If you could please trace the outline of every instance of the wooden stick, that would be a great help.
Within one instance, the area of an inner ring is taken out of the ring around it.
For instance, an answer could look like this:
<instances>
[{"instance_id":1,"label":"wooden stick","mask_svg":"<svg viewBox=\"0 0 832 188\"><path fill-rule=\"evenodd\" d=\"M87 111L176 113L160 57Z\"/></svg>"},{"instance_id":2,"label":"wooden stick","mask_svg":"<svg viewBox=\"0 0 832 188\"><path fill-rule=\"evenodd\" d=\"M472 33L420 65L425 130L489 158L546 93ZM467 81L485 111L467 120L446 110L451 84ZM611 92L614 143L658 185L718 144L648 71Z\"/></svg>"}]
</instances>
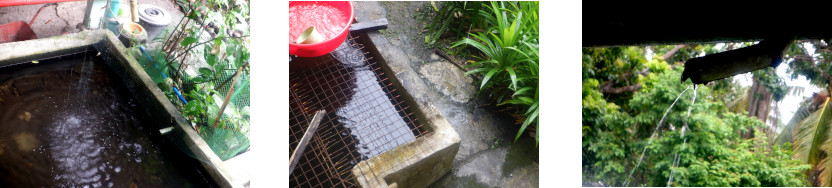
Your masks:
<instances>
[{"instance_id":1,"label":"wooden stick","mask_svg":"<svg viewBox=\"0 0 832 188\"><path fill-rule=\"evenodd\" d=\"M319 125L321 121L323 116L327 112L324 110L320 110L316 112L305 133L296 147L292 154L290 158L290 176L297 164L306 147L313 136Z\"/></svg>"},{"instance_id":2,"label":"wooden stick","mask_svg":"<svg viewBox=\"0 0 832 188\"><path fill-rule=\"evenodd\" d=\"M229 102L230 98L233 93L234 89L233 88L239 77L239 72L246 66L240 66L235 74L236 74L233 81L225 97L223 104L220 109L214 122L212 125L212 127L216 128L217 122L218 124L220 118L224 111L224 110Z\"/></svg>"}]
</instances>

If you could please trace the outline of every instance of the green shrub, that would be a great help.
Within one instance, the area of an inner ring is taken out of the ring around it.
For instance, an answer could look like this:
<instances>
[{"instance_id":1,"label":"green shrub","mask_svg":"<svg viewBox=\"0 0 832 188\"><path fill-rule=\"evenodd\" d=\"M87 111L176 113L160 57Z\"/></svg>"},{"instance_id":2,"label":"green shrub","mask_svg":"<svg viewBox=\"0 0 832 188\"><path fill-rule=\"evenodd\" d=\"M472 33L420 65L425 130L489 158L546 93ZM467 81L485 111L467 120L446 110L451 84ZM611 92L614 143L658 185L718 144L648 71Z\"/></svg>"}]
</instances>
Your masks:
<instances>
[{"instance_id":1,"label":"green shrub","mask_svg":"<svg viewBox=\"0 0 832 188\"><path fill-rule=\"evenodd\" d=\"M526 118L515 137L515 142L530 125L539 126L539 75L539 34L537 9L538 11L538 2L488 2L482 4L482 9L477 10L475 15L468 15L475 18L473 23L479 23L486 29L482 32L470 33L472 38L465 38L455 43L452 48L464 45L473 47L483 55L476 57L479 61L466 65L475 69L466 72L466 75L475 74L483 75L479 92L486 95L499 105L515 105ZM537 129L535 138L539 142L539 131ZM465 9L467 13L476 12Z\"/></svg>"}]
</instances>

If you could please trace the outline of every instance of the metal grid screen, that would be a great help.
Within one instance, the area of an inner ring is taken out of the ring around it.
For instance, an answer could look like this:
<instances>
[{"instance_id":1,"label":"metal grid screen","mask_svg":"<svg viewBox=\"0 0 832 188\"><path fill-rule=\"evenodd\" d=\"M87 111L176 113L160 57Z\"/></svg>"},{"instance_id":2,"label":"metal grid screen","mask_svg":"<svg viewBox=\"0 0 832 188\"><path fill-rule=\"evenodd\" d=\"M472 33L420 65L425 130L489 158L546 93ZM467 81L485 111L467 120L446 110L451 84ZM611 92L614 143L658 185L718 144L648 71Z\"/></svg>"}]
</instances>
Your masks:
<instances>
[{"instance_id":1,"label":"metal grid screen","mask_svg":"<svg viewBox=\"0 0 832 188\"><path fill-rule=\"evenodd\" d=\"M356 43L356 37L350 36L339 48L327 55L312 58L290 57L290 154L294 150L309 124L315 112L324 108L327 112L314 136L305 150L296 168L290 176L290 187L359 187L351 170L357 163L392 149L427 133L413 113L377 63L363 50L363 45Z\"/></svg>"}]
</instances>

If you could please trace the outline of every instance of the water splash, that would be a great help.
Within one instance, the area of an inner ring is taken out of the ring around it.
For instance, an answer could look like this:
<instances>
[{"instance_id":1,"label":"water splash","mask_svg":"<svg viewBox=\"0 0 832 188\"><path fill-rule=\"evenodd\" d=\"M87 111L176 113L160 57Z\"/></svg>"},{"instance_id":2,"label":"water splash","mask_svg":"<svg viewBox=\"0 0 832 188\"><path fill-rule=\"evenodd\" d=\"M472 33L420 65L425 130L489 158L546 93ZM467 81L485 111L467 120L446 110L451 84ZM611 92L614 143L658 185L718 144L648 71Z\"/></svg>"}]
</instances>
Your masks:
<instances>
[{"instance_id":1,"label":"water splash","mask_svg":"<svg viewBox=\"0 0 832 188\"><path fill-rule=\"evenodd\" d=\"M62 182L66 185L76 186L98 184L106 183L111 175L104 170L112 168L105 163L99 166L95 164L100 164L108 159L103 158L102 150L107 146L97 141L101 130L95 128L93 120L90 113L86 111L75 111L70 113L59 115L47 131L50 136L49 150L51 153L51 157L55 160L57 169L53 170L55 180Z\"/></svg>"}]
</instances>

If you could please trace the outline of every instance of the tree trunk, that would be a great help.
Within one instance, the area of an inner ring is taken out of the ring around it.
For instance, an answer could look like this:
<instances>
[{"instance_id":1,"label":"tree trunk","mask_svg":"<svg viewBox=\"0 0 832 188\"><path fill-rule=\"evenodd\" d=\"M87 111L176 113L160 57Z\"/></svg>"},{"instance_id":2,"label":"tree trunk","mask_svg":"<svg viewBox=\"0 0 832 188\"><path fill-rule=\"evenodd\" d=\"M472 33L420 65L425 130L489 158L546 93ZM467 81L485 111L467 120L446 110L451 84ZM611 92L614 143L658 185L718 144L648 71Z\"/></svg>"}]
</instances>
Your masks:
<instances>
[{"instance_id":1,"label":"tree trunk","mask_svg":"<svg viewBox=\"0 0 832 188\"><path fill-rule=\"evenodd\" d=\"M767 122L768 115L770 111L770 107L773 97L771 93L765 86L761 85L759 80L755 76L753 79L753 84L749 91L748 98L750 96L747 109L749 117L755 117L765 123ZM747 138L752 138L754 127L749 128L749 132L744 136Z\"/></svg>"}]
</instances>

